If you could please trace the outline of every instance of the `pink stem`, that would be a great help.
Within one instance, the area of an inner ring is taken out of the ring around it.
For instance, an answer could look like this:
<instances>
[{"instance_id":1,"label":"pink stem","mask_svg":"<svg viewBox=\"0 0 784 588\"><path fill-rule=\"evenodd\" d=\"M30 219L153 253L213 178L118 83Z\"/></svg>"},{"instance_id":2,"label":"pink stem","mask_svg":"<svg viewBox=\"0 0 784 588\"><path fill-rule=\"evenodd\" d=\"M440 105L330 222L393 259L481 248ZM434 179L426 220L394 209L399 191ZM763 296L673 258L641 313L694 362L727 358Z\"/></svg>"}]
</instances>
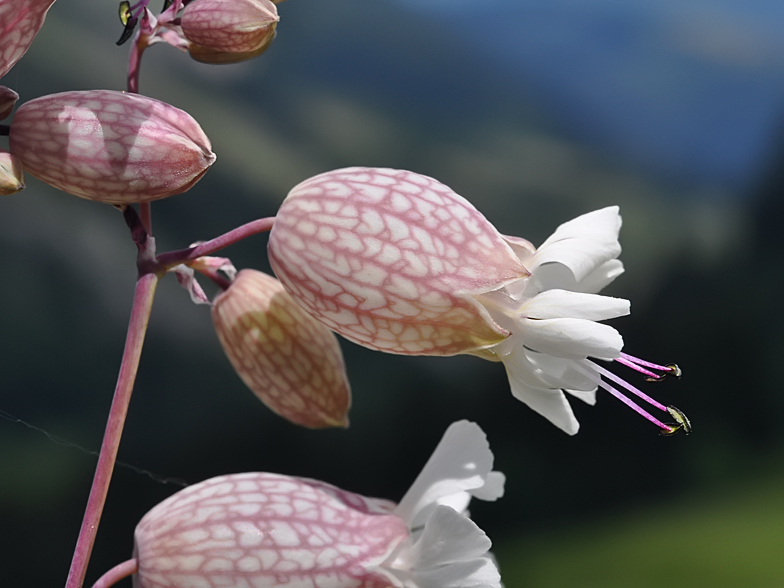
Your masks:
<instances>
[{"instance_id":1,"label":"pink stem","mask_svg":"<svg viewBox=\"0 0 784 588\"><path fill-rule=\"evenodd\" d=\"M146 37L141 33L138 38L134 42L129 59L127 86L129 93L139 93L139 78L141 58L146 46ZM152 235L151 207L149 202L141 202L139 208L142 223L146 230L148 235Z\"/></svg>"},{"instance_id":2,"label":"pink stem","mask_svg":"<svg viewBox=\"0 0 784 588\"><path fill-rule=\"evenodd\" d=\"M149 34L144 31L143 23L139 22L139 29L134 36L134 42L130 52L128 69L127 86L129 93L139 93L139 86L140 66L143 53L148 46ZM144 8L140 13L140 22L145 16Z\"/></svg>"},{"instance_id":3,"label":"pink stem","mask_svg":"<svg viewBox=\"0 0 784 588\"><path fill-rule=\"evenodd\" d=\"M138 367L155 291L159 278L156 273L144 273L137 281L127 336L118 379L94 478L65 588L78 588L82 587L109 486Z\"/></svg>"},{"instance_id":4,"label":"pink stem","mask_svg":"<svg viewBox=\"0 0 784 588\"><path fill-rule=\"evenodd\" d=\"M177 265L188 262L203 256L212 254L226 247L253 235L271 230L274 223L275 217L268 217L253 221L232 230L212 240L181 250L164 253L157 256L157 262L162 266L168 269Z\"/></svg>"},{"instance_id":5,"label":"pink stem","mask_svg":"<svg viewBox=\"0 0 784 588\"><path fill-rule=\"evenodd\" d=\"M139 206L139 210L141 221L148 235L152 235L151 205L151 202L142 202Z\"/></svg>"},{"instance_id":6,"label":"pink stem","mask_svg":"<svg viewBox=\"0 0 784 588\"><path fill-rule=\"evenodd\" d=\"M109 588L121 580L129 576L138 572L138 563L136 559L131 559L114 567L108 571L94 584L92 588Z\"/></svg>"}]
</instances>

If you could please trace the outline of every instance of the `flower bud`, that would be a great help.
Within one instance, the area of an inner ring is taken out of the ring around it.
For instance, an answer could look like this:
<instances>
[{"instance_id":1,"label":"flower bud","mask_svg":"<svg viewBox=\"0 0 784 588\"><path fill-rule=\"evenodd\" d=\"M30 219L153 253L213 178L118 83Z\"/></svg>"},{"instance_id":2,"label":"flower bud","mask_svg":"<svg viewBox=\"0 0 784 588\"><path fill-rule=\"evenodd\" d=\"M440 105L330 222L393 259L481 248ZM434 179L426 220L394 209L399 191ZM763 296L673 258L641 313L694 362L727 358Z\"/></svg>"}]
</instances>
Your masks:
<instances>
[{"instance_id":1,"label":"flower bud","mask_svg":"<svg viewBox=\"0 0 784 588\"><path fill-rule=\"evenodd\" d=\"M16 92L4 86L0 86L0 121L6 118L10 115L19 96Z\"/></svg>"},{"instance_id":2,"label":"flower bud","mask_svg":"<svg viewBox=\"0 0 784 588\"><path fill-rule=\"evenodd\" d=\"M0 151L0 195L11 195L25 188L24 177L22 166L18 159L8 152Z\"/></svg>"},{"instance_id":3,"label":"flower bud","mask_svg":"<svg viewBox=\"0 0 784 588\"><path fill-rule=\"evenodd\" d=\"M10 152L20 159L26 171L54 187L83 198L115 204L153 201L186 191L197 182L215 160L209 140L195 120L185 112L163 102L139 95L107 90L90 90L48 95L25 103L15 113L10 132Z\"/></svg>"},{"instance_id":4,"label":"flower bud","mask_svg":"<svg viewBox=\"0 0 784 588\"><path fill-rule=\"evenodd\" d=\"M304 311L285 291L279 281L269 275L253 270L242 270L228 289L216 297L212 311L213 320L218 337L231 363L246 385L273 411L296 424L313 428L348 425L346 416L350 403L350 392L341 351L334 334Z\"/></svg>"},{"instance_id":5,"label":"flower bud","mask_svg":"<svg viewBox=\"0 0 784 588\"><path fill-rule=\"evenodd\" d=\"M26 52L43 24L46 15L54 0L3 0L0 4L0 77L4 76Z\"/></svg>"},{"instance_id":6,"label":"flower bud","mask_svg":"<svg viewBox=\"0 0 784 588\"><path fill-rule=\"evenodd\" d=\"M198 61L210 63L234 63L255 57L265 51L274 38L276 25L279 19L276 7L270 0L195 0L186 6L181 18L181 25L184 36L190 41L189 50L191 57Z\"/></svg>"}]
</instances>

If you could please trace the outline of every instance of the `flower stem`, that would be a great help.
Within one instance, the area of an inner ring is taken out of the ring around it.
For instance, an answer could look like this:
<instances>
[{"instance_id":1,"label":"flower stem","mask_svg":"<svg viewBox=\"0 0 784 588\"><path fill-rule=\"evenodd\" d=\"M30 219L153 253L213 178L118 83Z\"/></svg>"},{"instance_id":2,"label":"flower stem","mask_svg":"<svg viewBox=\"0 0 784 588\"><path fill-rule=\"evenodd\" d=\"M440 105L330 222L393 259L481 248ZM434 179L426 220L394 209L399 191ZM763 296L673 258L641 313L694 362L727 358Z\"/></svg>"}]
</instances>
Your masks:
<instances>
[{"instance_id":1,"label":"flower stem","mask_svg":"<svg viewBox=\"0 0 784 588\"><path fill-rule=\"evenodd\" d=\"M159 277L156 273L143 273L137 281L122 362L93 481L67 581L66 588L82 588L87 568L107 494L138 367L145 335L150 315L155 292Z\"/></svg>"},{"instance_id":2,"label":"flower stem","mask_svg":"<svg viewBox=\"0 0 784 588\"><path fill-rule=\"evenodd\" d=\"M169 268L191 261L203 256L210 255L226 247L253 235L271 230L274 223L275 217L267 217L244 224L216 238L185 249L164 253L157 256L157 261L162 267Z\"/></svg>"},{"instance_id":3,"label":"flower stem","mask_svg":"<svg viewBox=\"0 0 784 588\"><path fill-rule=\"evenodd\" d=\"M127 80L127 91L130 93L139 93L139 79L141 58L147 45L147 36L137 32L137 36L134 40L134 44L130 53Z\"/></svg>"},{"instance_id":4,"label":"flower stem","mask_svg":"<svg viewBox=\"0 0 784 588\"><path fill-rule=\"evenodd\" d=\"M94 584L92 588L109 588L121 580L137 572L138 570L138 562L135 558L117 565L108 571Z\"/></svg>"},{"instance_id":5,"label":"flower stem","mask_svg":"<svg viewBox=\"0 0 784 588\"><path fill-rule=\"evenodd\" d=\"M152 235L151 205L151 202L144 202L139 204L139 212L142 223L148 235Z\"/></svg>"}]
</instances>

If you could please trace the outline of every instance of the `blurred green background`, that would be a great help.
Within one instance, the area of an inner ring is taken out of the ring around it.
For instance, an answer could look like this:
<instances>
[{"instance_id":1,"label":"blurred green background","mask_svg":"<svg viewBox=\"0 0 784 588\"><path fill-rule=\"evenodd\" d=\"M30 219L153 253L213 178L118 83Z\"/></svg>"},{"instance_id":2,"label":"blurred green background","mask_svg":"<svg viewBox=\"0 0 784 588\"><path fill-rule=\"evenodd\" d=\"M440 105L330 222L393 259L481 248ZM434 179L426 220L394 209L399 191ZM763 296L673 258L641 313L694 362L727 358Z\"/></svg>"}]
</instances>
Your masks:
<instances>
[{"instance_id":1,"label":"blurred green background","mask_svg":"<svg viewBox=\"0 0 784 588\"><path fill-rule=\"evenodd\" d=\"M784 586L784 402L779 383L784 345L781 303L784 76L784 4L762 0L590 1L289 0L280 5L279 36L265 55L243 65L205 66L166 46L152 47L143 58L141 91L191 112L210 136L219 160L194 190L152 206L159 252L217 235L253 218L272 215L290 188L311 175L349 164L406 168L438 178L474 203L503 232L541 243L559 223L599 207L619 203L624 219L621 241L627 271L608 292L632 300L633 315L614 321L632 355L682 365L684 378L644 389L689 414L695 433L668 439L608 395L600 395L597 407L574 406L583 429L569 438L512 398L502 367L470 357L439 359L380 355L343 341L354 397L349 430L305 431L286 423L262 406L233 373L213 333L208 308L194 306L172 278L160 286L119 459L130 465L191 483L228 472L271 471L323 479L352 491L399 500L450 423L465 417L481 424L508 479L506 496L496 504L474 504L471 513L492 540L508 588L695 586L769 588ZM135 250L119 213L110 207L80 200L28 179L27 191L0 201L0 264L3 280L0 314L0 410L86 449L99 448L123 345L135 276ZM0 418L0 562L2 586L63 586L96 459L9 418ZM113 1L58 0L31 50L2 81L27 100L47 93L90 88L124 89L128 48L113 45L121 30ZM178 489L120 466L116 471L87 582L131 555L133 527L145 511ZM226 250L237 266L267 269L264 235Z\"/></svg>"}]
</instances>

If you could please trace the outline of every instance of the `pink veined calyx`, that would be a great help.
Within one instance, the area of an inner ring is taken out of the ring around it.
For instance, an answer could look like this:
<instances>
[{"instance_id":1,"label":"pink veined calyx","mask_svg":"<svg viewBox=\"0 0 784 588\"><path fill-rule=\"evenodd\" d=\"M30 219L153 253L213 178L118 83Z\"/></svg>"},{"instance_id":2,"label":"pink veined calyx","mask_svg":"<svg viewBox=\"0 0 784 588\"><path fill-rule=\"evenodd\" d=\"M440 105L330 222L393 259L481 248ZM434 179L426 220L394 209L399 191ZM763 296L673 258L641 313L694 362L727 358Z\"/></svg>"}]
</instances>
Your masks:
<instances>
[{"instance_id":1,"label":"pink veined calyx","mask_svg":"<svg viewBox=\"0 0 784 588\"><path fill-rule=\"evenodd\" d=\"M630 301L597 293L623 272L618 235L622 224L617 205L601 209L564 223L538 248L522 238L503 236L474 206L439 181L410 171L376 168L346 168L314 176L293 188L281 206L269 239L269 261L285 288L309 313L346 338L364 346L389 353L440 356L471 354L505 364L513 395L571 435L580 429L566 395L594 404L598 387L605 389L659 427L664 435L692 429L681 410L661 404L601 365L610 360L631 368L653 381L681 374L677 366L655 364L624 354L621 334L603 321L630 313ZM628 398L635 395L676 422L664 422Z\"/></svg>"},{"instance_id":2,"label":"pink veined calyx","mask_svg":"<svg viewBox=\"0 0 784 588\"><path fill-rule=\"evenodd\" d=\"M475 423L460 421L451 425L417 479L399 504L348 492L321 481L268 473L248 473L219 476L184 489L153 508L140 521L135 532L134 558L107 572L94 586L104 588L133 573L135 588L247 586L301 588L324 586L335 588L501 588L500 574L489 551L492 542L465 512L471 498L493 501L503 496L504 475L492 470L493 456L483 432Z\"/></svg>"}]
</instances>

